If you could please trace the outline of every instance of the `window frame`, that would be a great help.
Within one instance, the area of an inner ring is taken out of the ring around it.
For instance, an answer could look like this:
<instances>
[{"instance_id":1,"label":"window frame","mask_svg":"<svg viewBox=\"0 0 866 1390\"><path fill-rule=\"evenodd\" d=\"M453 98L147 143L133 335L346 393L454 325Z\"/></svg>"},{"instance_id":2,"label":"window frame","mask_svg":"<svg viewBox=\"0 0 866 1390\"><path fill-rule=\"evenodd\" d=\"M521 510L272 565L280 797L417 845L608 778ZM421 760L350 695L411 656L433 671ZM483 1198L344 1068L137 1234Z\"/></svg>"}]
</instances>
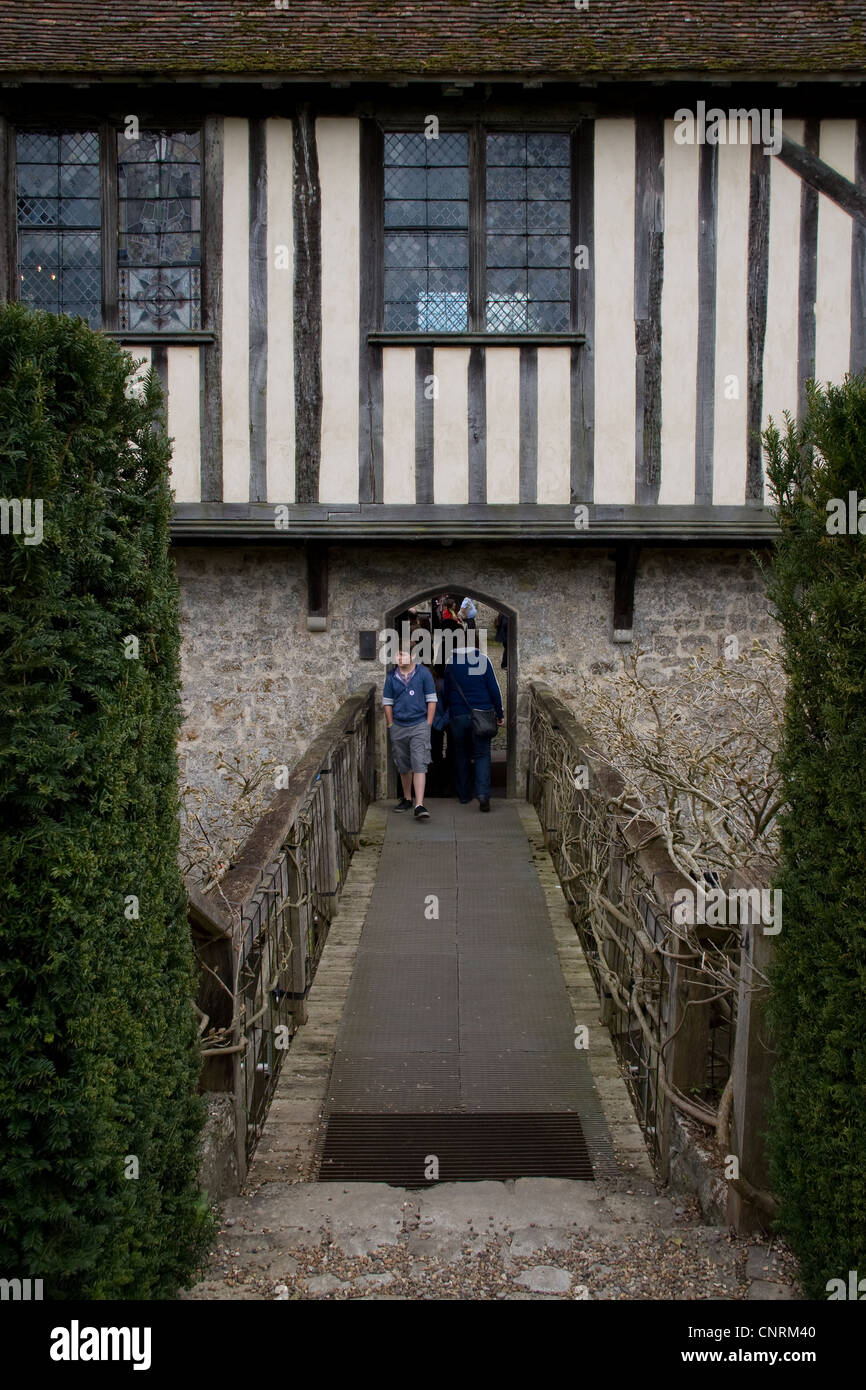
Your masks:
<instances>
[{"instance_id":1,"label":"window frame","mask_svg":"<svg viewBox=\"0 0 866 1390\"><path fill-rule=\"evenodd\" d=\"M468 328L464 331L398 331L384 328L385 239L384 138L386 134L419 133L419 118L416 113L403 119L391 113L377 118L376 168L361 171L372 182L376 224L366 242L373 250L375 265L362 267L362 274L371 270L375 284L375 323L367 334L367 342L384 346L405 344L480 345L495 343L513 345L582 344L586 336L574 329L578 320L577 281L574 264L574 248L578 243L579 121L547 119L542 121L516 117L510 120L449 117L440 123L439 132L468 134L468 230L469 252L468 283ZM570 141L570 258L569 331L559 332L488 331L486 327L487 165L487 135L499 133L567 134Z\"/></svg>"},{"instance_id":2,"label":"window frame","mask_svg":"<svg viewBox=\"0 0 866 1390\"><path fill-rule=\"evenodd\" d=\"M21 269L19 261L20 243L19 236L21 232L53 230L62 236L66 231L76 233L80 228L73 226L68 228L59 224L54 227L42 228L19 224L18 193L18 135L44 135L59 137L80 133L94 134L97 142L97 171L99 215L98 228L88 229L98 238L100 259L99 304L100 324L104 316L105 287L103 193L103 144L99 122L93 119L83 119L79 122L59 123L24 123L8 128L8 140L6 170L8 175L10 248L8 272L9 298L20 301Z\"/></svg>"},{"instance_id":3,"label":"window frame","mask_svg":"<svg viewBox=\"0 0 866 1390\"><path fill-rule=\"evenodd\" d=\"M85 115L78 121L62 117L50 120L9 122L7 126L6 161L9 210L9 251L8 286L10 299L19 300L17 184L17 134L22 133L63 134L75 129L96 131L99 139L100 244L102 267L101 324L97 332L123 343L156 344L214 342L216 335L207 319L208 302L205 292L205 239L203 222L200 227L201 329L123 330L119 328L119 279L118 275L119 217L117 137L124 129L122 122ZM201 208L205 199L205 123L201 118L170 114L166 117L145 122L142 127L146 132L178 130L197 131L200 137Z\"/></svg>"}]
</instances>

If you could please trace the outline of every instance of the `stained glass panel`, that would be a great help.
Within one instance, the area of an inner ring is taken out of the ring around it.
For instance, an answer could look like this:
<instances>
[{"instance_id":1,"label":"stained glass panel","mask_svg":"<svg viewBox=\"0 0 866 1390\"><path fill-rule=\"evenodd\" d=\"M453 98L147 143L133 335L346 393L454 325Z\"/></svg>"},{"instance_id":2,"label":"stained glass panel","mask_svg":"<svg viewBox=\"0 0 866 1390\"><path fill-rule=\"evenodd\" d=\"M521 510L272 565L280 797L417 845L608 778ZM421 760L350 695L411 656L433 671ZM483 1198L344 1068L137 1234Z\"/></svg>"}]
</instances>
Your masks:
<instances>
[{"instance_id":1,"label":"stained glass panel","mask_svg":"<svg viewBox=\"0 0 866 1390\"><path fill-rule=\"evenodd\" d=\"M128 140L125 132L118 132L118 208L119 328L134 331L172 331L201 328L200 247L200 132L141 131L138 139Z\"/></svg>"},{"instance_id":2,"label":"stained glass panel","mask_svg":"<svg viewBox=\"0 0 866 1390\"><path fill-rule=\"evenodd\" d=\"M120 268L119 273L119 298L121 327L134 331L181 331L200 327L200 305L201 297L200 272L198 268L179 268L150 267L135 269Z\"/></svg>"},{"instance_id":3,"label":"stained glass panel","mask_svg":"<svg viewBox=\"0 0 866 1390\"><path fill-rule=\"evenodd\" d=\"M16 136L19 294L21 301L35 308L82 317L94 328L101 327L102 293L99 179L99 139L96 131L56 133L18 132Z\"/></svg>"}]
</instances>

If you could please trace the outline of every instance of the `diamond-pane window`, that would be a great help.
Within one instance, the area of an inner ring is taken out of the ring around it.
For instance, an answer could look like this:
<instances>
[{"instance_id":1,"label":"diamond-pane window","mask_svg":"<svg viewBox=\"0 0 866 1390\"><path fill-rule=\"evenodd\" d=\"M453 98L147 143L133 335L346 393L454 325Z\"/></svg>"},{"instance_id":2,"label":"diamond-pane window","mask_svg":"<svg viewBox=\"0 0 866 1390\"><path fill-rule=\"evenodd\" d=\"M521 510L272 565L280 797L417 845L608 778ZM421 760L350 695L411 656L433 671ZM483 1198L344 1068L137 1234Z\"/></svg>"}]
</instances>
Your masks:
<instances>
[{"instance_id":1,"label":"diamond-pane window","mask_svg":"<svg viewBox=\"0 0 866 1390\"><path fill-rule=\"evenodd\" d=\"M84 318L93 329L101 326L102 284L101 243L101 209L99 191L99 138L96 130L59 133L18 132L16 138L19 296L30 307Z\"/></svg>"},{"instance_id":2,"label":"diamond-pane window","mask_svg":"<svg viewBox=\"0 0 866 1390\"><path fill-rule=\"evenodd\" d=\"M201 293L200 270L201 224L200 132L141 131L137 139L128 139L125 132L118 132L118 258L119 328L134 331L181 331L201 328Z\"/></svg>"},{"instance_id":3,"label":"diamond-pane window","mask_svg":"<svg viewBox=\"0 0 866 1390\"><path fill-rule=\"evenodd\" d=\"M430 140L421 132L387 132L384 137L384 329L415 332L566 333L571 330L571 136L556 132L487 131L476 144L466 132L451 132ZM484 261L484 287L475 284L474 245ZM477 203L470 198L470 186L478 182L485 186Z\"/></svg>"},{"instance_id":4,"label":"diamond-pane window","mask_svg":"<svg viewBox=\"0 0 866 1390\"><path fill-rule=\"evenodd\" d=\"M464 133L441 133L437 139L428 139L423 133L387 133L384 138L385 250L385 286L384 327L393 331L460 332L468 329L469 277L469 195L468 136Z\"/></svg>"},{"instance_id":5,"label":"diamond-pane window","mask_svg":"<svg viewBox=\"0 0 866 1390\"><path fill-rule=\"evenodd\" d=\"M468 299L465 291L424 291L418 295L418 329L423 332L458 332L466 330Z\"/></svg>"},{"instance_id":6,"label":"diamond-pane window","mask_svg":"<svg viewBox=\"0 0 866 1390\"><path fill-rule=\"evenodd\" d=\"M486 253L487 276L486 327L489 332L563 332L570 328L571 257L570 252L570 140L566 134L538 132L525 133L488 133L486 144L487 162L486 193L487 226Z\"/></svg>"}]
</instances>

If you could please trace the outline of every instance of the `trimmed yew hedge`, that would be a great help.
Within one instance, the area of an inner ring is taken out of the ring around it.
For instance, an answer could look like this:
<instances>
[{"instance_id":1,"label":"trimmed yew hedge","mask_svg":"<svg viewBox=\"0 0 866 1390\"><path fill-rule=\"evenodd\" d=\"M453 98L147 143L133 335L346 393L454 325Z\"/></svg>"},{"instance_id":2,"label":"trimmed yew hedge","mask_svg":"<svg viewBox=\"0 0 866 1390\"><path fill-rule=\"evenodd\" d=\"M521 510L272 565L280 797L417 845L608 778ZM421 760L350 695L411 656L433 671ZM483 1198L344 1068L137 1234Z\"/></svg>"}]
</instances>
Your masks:
<instances>
[{"instance_id":1,"label":"trimmed yew hedge","mask_svg":"<svg viewBox=\"0 0 866 1390\"><path fill-rule=\"evenodd\" d=\"M799 1258L807 1297L826 1298L829 1279L848 1281L849 1269L866 1276L866 535L858 530L857 498L866 500L866 379L848 377L842 386L809 387L807 411L799 428L788 421L784 437L774 428L765 432L769 479L779 511L781 533L771 572L770 592L782 629L788 686L781 761L788 807L781 820L782 868L776 884L783 892L783 929L779 936L770 1003L776 1050L770 1135L771 1182L781 1201L780 1226ZM846 514L854 492L853 531L839 529L839 503L844 499Z\"/></svg>"},{"instance_id":2,"label":"trimmed yew hedge","mask_svg":"<svg viewBox=\"0 0 866 1390\"><path fill-rule=\"evenodd\" d=\"M176 743L180 718L178 596L169 552L169 444L162 425L159 386L151 375L139 398L129 393L130 357L82 322L10 305L0 311L0 496L43 500L43 539L30 545L23 534L0 535L0 846L3 881L0 976L0 1273L43 1279L46 1298L149 1298L170 1297L198 1269L210 1230L210 1214L196 1181L201 1125L191 948L179 869Z\"/></svg>"}]
</instances>

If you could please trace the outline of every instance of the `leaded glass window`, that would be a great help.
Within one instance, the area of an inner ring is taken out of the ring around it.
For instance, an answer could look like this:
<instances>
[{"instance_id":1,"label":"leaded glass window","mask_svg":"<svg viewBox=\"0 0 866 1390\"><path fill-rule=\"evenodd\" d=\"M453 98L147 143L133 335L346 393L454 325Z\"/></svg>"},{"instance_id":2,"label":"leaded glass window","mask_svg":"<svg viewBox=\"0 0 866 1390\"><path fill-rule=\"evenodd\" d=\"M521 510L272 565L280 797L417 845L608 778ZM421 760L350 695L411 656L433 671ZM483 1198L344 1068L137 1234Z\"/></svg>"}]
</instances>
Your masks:
<instances>
[{"instance_id":1,"label":"leaded glass window","mask_svg":"<svg viewBox=\"0 0 866 1390\"><path fill-rule=\"evenodd\" d=\"M486 141L486 329L490 332L564 332L570 329L570 142L567 133L488 133Z\"/></svg>"},{"instance_id":2,"label":"leaded glass window","mask_svg":"<svg viewBox=\"0 0 866 1390\"><path fill-rule=\"evenodd\" d=\"M21 301L33 308L83 317L94 329L101 327L102 276L101 257L101 220L98 131L78 131L59 133L19 132L16 136L19 294Z\"/></svg>"},{"instance_id":3,"label":"leaded glass window","mask_svg":"<svg viewBox=\"0 0 866 1390\"><path fill-rule=\"evenodd\" d=\"M141 132L136 140L127 139L125 132L118 132L118 260L119 328L132 331L189 330L201 328L200 239L200 136L198 132Z\"/></svg>"},{"instance_id":4,"label":"leaded glass window","mask_svg":"<svg viewBox=\"0 0 866 1390\"><path fill-rule=\"evenodd\" d=\"M383 329L409 332L568 333L571 328L571 136L565 132L479 131L477 141L471 141L468 132L450 132L432 140L423 133L391 132L384 135L385 280ZM484 185L476 198L470 196L470 187ZM475 282L475 265L482 283Z\"/></svg>"},{"instance_id":5,"label":"leaded glass window","mask_svg":"<svg viewBox=\"0 0 866 1390\"><path fill-rule=\"evenodd\" d=\"M467 133L441 133L435 140L422 133L391 133L385 135L384 327L393 331L458 332L468 329L469 277L469 195L468 140Z\"/></svg>"}]
</instances>

